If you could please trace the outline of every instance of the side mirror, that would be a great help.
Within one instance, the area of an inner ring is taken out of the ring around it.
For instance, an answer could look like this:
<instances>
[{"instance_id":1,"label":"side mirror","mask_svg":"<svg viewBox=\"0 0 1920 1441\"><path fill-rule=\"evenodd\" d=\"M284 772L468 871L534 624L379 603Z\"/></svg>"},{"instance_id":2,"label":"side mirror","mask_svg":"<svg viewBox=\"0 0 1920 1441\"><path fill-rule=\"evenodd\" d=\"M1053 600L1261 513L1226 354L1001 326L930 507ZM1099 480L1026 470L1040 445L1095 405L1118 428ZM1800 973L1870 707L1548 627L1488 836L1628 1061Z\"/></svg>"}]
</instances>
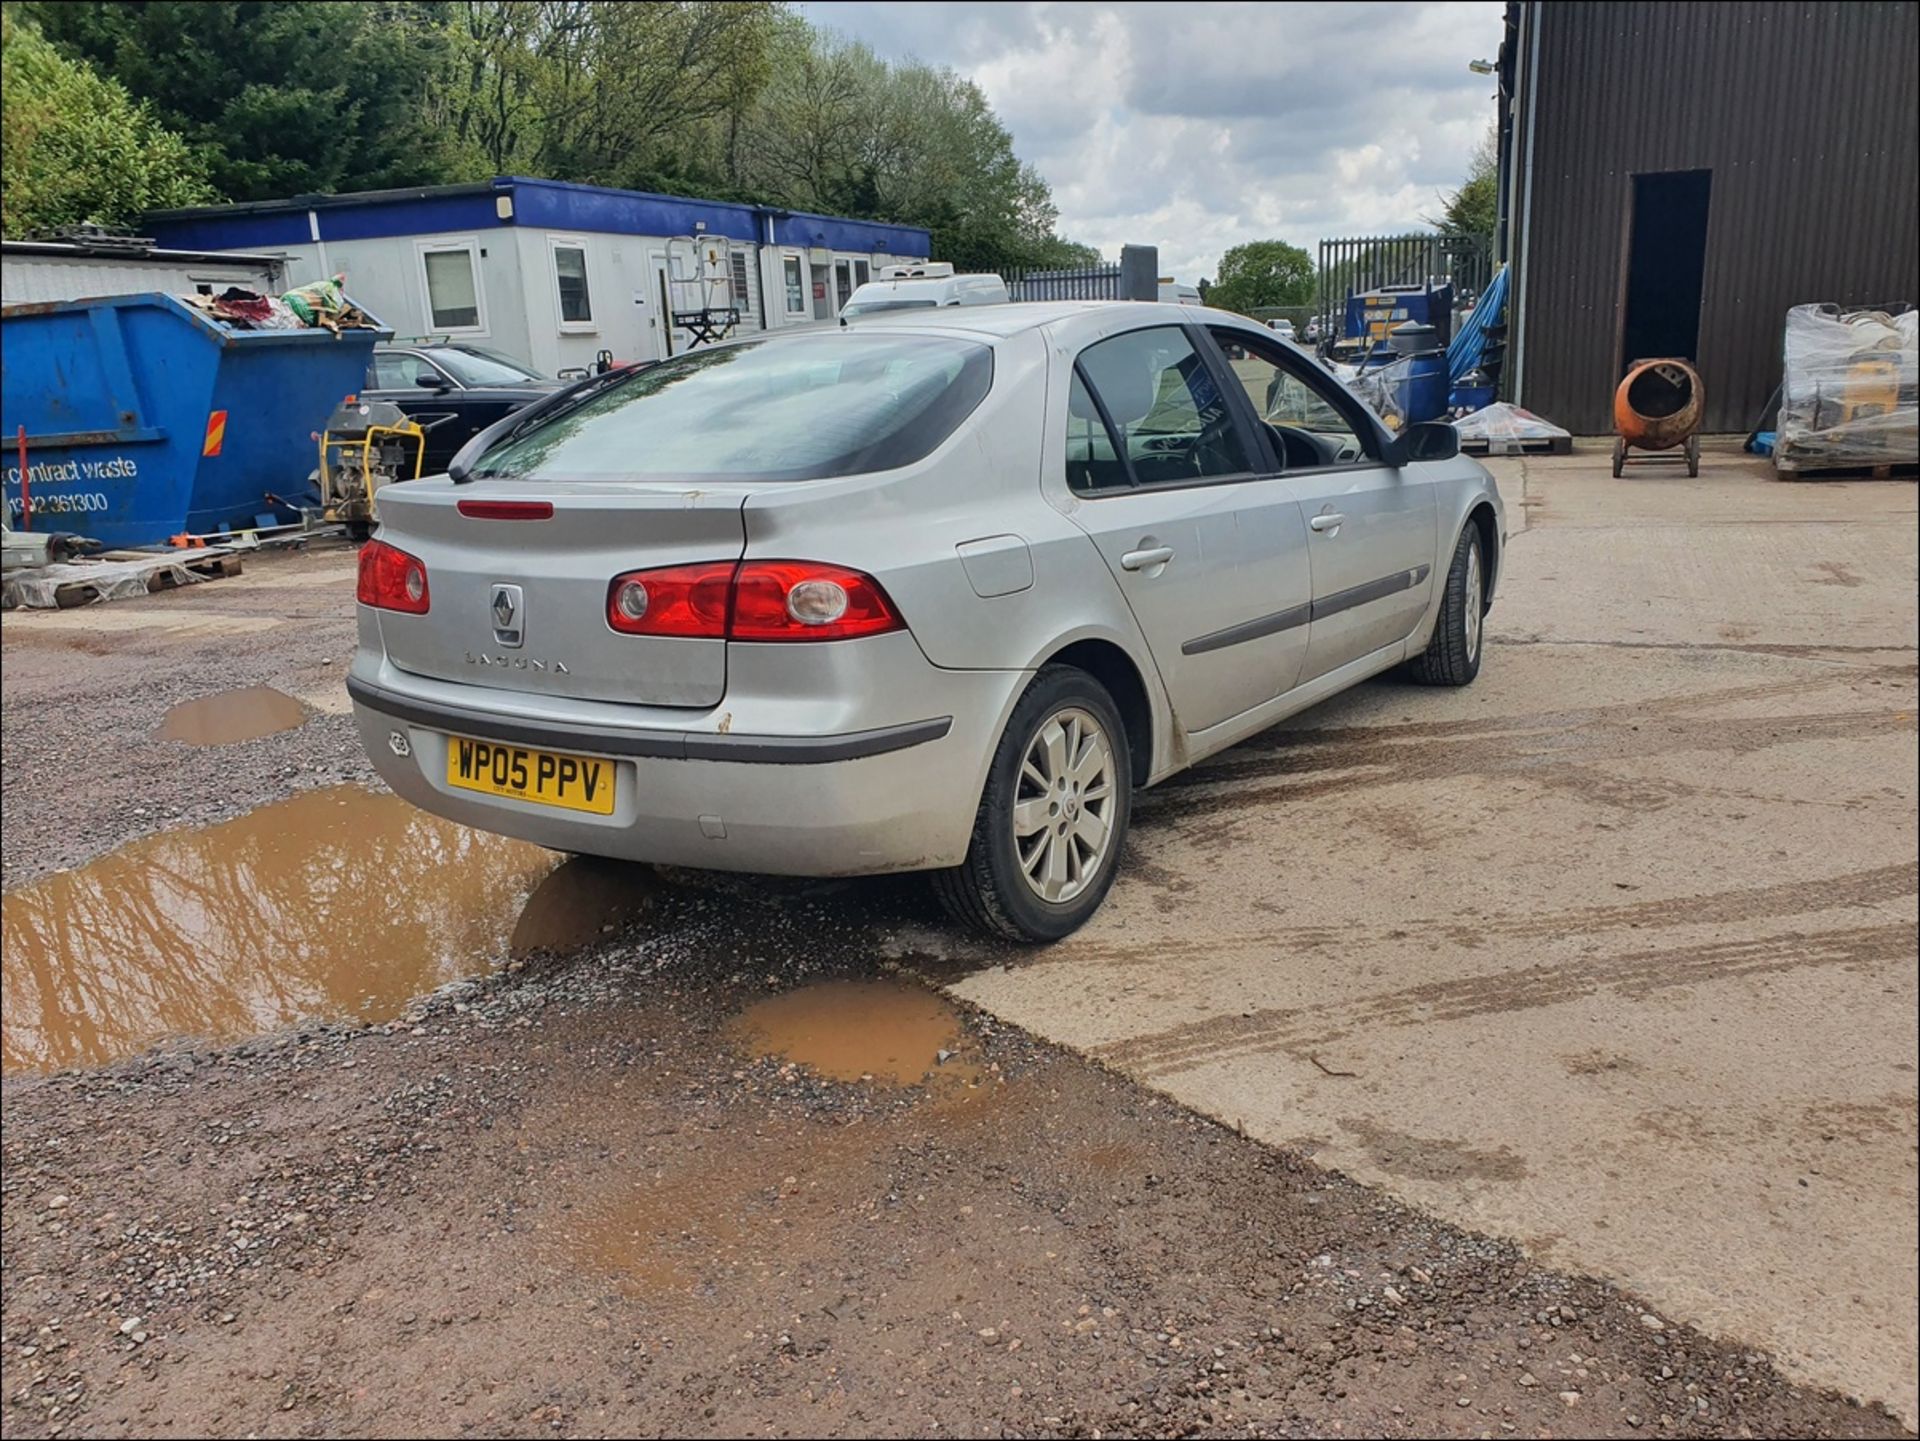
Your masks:
<instances>
[{"instance_id":1,"label":"side mirror","mask_svg":"<svg viewBox=\"0 0 1920 1441\"><path fill-rule=\"evenodd\" d=\"M449 380L438 371L428 368L422 368L413 375L413 384L417 388L435 391L444 391L451 388Z\"/></svg>"},{"instance_id":2,"label":"side mirror","mask_svg":"<svg viewBox=\"0 0 1920 1441\"><path fill-rule=\"evenodd\" d=\"M1412 425L1396 437L1389 445L1386 457L1387 463L1397 468L1415 462L1441 461L1453 458L1459 454L1459 436L1453 425L1442 421L1428 421Z\"/></svg>"}]
</instances>

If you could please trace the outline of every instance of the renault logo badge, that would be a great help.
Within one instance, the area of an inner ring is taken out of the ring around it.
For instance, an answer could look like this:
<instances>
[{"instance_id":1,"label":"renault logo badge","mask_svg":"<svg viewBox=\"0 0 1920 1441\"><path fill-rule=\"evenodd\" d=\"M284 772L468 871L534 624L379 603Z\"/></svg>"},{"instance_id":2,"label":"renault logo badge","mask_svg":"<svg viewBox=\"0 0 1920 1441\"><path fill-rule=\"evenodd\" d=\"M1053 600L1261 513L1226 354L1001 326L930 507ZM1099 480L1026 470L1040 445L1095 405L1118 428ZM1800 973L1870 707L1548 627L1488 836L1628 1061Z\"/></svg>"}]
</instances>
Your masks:
<instances>
[{"instance_id":1,"label":"renault logo badge","mask_svg":"<svg viewBox=\"0 0 1920 1441\"><path fill-rule=\"evenodd\" d=\"M490 606L494 640L498 645L510 648L520 648L524 639L524 598L521 586L501 583L493 585Z\"/></svg>"}]
</instances>

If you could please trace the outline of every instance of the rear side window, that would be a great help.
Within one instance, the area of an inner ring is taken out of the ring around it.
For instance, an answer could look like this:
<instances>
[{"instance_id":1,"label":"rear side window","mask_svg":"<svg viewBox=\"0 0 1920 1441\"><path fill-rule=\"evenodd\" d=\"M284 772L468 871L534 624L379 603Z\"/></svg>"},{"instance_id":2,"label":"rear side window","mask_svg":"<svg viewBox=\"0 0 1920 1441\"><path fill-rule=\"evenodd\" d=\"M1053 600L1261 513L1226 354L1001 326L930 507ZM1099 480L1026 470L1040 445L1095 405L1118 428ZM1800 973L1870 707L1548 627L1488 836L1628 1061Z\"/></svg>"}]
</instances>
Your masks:
<instances>
[{"instance_id":1,"label":"rear side window","mask_svg":"<svg viewBox=\"0 0 1920 1441\"><path fill-rule=\"evenodd\" d=\"M474 467L476 476L553 479L717 477L769 481L803 481L896 468L922 459L944 441L984 398L992 381L991 349L976 343L937 337L838 330L699 350L643 370L605 393L490 452Z\"/></svg>"},{"instance_id":2,"label":"rear side window","mask_svg":"<svg viewBox=\"0 0 1920 1441\"><path fill-rule=\"evenodd\" d=\"M1090 346L1082 351L1075 369L1102 404L1135 483L1144 485L1201 481L1251 472L1249 448L1211 372L1180 327L1158 327L1128 332ZM1087 477L1098 475L1099 456L1089 448ZM1078 431L1084 418L1076 405L1070 404L1070 424ZM1074 439L1069 432L1069 481L1073 481Z\"/></svg>"},{"instance_id":3,"label":"rear side window","mask_svg":"<svg viewBox=\"0 0 1920 1441\"><path fill-rule=\"evenodd\" d=\"M388 352L376 352L373 358L368 379L369 388L384 390L413 388L415 371L424 368L424 363L412 354Z\"/></svg>"},{"instance_id":4,"label":"rear side window","mask_svg":"<svg viewBox=\"0 0 1920 1441\"><path fill-rule=\"evenodd\" d=\"M1115 451L1111 436L1077 368L1070 383L1069 418L1066 457L1068 485L1077 493L1125 487L1131 483L1126 466Z\"/></svg>"}]
</instances>

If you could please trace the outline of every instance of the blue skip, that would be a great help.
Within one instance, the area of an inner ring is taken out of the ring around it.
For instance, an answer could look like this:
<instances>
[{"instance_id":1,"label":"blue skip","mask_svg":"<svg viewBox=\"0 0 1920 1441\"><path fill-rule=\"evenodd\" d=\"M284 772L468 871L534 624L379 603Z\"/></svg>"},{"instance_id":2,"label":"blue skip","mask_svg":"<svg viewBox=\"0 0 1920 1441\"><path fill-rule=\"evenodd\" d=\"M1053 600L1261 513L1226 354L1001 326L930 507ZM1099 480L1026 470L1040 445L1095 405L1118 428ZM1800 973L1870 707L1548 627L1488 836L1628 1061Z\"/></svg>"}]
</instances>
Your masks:
<instances>
[{"instance_id":1,"label":"blue skip","mask_svg":"<svg viewBox=\"0 0 1920 1441\"><path fill-rule=\"evenodd\" d=\"M80 532L114 548L159 545L178 533L210 534L296 516L272 497L295 499L306 493L319 448L314 437L343 396L361 389L375 342L391 338L391 330L247 329L231 326L165 293L149 293L7 307L0 314L5 495L10 525L23 525L18 435L24 426L32 529Z\"/></svg>"}]
</instances>

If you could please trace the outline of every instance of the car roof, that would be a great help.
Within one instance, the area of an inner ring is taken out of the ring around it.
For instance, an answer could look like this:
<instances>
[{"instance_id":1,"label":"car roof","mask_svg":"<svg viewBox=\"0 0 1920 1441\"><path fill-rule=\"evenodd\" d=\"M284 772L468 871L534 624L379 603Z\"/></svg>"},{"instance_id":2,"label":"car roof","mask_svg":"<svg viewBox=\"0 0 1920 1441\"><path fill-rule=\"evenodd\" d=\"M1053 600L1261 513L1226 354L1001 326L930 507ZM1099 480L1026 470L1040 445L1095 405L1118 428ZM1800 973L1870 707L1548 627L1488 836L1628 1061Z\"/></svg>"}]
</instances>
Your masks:
<instances>
[{"instance_id":1,"label":"car roof","mask_svg":"<svg viewBox=\"0 0 1920 1441\"><path fill-rule=\"evenodd\" d=\"M851 326L883 325L893 331L964 332L997 339L1067 322L1088 321L1095 324L1115 316L1138 317L1143 325L1158 320L1169 325L1196 320L1233 323L1247 329L1261 329L1242 315L1202 306L1170 306L1162 302L1113 301L1038 301L943 309L933 316L925 312L894 312L852 318Z\"/></svg>"}]
</instances>

